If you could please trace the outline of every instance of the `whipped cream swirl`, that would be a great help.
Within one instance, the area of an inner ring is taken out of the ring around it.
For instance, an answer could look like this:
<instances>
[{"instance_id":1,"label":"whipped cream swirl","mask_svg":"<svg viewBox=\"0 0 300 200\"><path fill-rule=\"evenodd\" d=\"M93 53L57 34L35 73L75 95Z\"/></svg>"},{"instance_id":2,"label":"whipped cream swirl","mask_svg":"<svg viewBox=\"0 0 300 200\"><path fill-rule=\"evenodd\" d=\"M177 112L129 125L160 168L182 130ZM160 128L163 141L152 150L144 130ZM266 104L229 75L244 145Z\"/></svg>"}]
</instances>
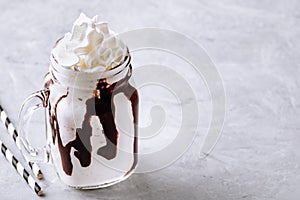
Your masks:
<instances>
[{"instance_id":1,"label":"whipped cream swirl","mask_svg":"<svg viewBox=\"0 0 300 200\"><path fill-rule=\"evenodd\" d=\"M52 54L58 63L63 66L77 71L95 72L98 71L110 70L120 64L124 59L127 54L127 46L120 39L115 36L114 32L109 29L107 23L103 22L98 22L98 16L94 16L92 19L88 18L85 14L81 13L78 19L75 21L71 32L66 33L64 37L59 41L52 51Z\"/></svg>"}]
</instances>

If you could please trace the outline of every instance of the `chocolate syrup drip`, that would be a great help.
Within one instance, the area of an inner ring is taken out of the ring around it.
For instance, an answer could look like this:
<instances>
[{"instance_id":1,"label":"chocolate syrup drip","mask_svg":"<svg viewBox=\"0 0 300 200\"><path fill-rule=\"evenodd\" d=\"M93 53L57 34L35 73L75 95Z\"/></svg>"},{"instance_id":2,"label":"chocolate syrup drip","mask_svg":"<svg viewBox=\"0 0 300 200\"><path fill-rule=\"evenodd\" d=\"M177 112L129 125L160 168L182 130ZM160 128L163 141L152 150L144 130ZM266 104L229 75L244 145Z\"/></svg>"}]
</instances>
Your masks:
<instances>
[{"instance_id":1,"label":"chocolate syrup drip","mask_svg":"<svg viewBox=\"0 0 300 200\"><path fill-rule=\"evenodd\" d=\"M51 106L49 103L49 108L50 124L52 128L52 136L53 142L55 145L55 140L57 135L57 143L60 154L63 169L67 175L71 175L72 173L73 165L71 161L71 148L74 147L76 151L75 150L74 154L78 159L80 162L81 166L86 167L90 165L91 161L91 149L90 140L89 142L90 136L88 135L84 135L85 133L80 132L76 132L76 136L74 140L68 143L64 146L61 139L60 132L59 124L57 118L57 107L59 103L62 99L67 97L69 93L67 91L67 93L59 98L56 103L53 110L54 110L52 114L51 111Z\"/></svg>"},{"instance_id":2,"label":"chocolate syrup drip","mask_svg":"<svg viewBox=\"0 0 300 200\"><path fill-rule=\"evenodd\" d=\"M49 102L49 110L50 120L50 124L52 128L52 136L53 142L55 145L55 140L57 135L57 140L58 148L59 150L62 163L63 169L67 175L71 175L72 173L73 166L71 160L70 153L71 147L68 142L67 146L63 146L60 134L60 130L59 125L57 118L57 107L60 101L68 96L68 91L66 94L60 97L54 106L54 111L55 112L51 113L51 105Z\"/></svg>"},{"instance_id":3,"label":"chocolate syrup drip","mask_svg":"<svg viewBox=\"0 0 300 200\"><path fill-rule=\"evenodd\" d=\"M74 154L79 161L82 167L87 167L90 165L91 161L92 148L90 139L92 135L91 117L96 115L102 125L104 134L106 139L106 145L97 149L97 154L109 160L115 158L117 153L117 149L118 133L115 122L115 106L113 102L114 96L122 92L131 103L134 122L134 162L131 168L127 173L127 174L136 166L137 158L137 136L138 114L138 94L136 89L128 83L129 75L117 83L112 84L108 84L105 79L100 79L97 84L94 96L86 100L86 112L82 123L82 127L76 129L76 138L65 145L62 144L57 116L57 107L60 101L68 96L68 92L58 99L54 107L54 112L51 114L51 106L49 102L49 108L50 124L52 128L52 135L53 143L55 144L56 135L57 137L58 147L62 163L63 169L68 176L72 174L73 165L71 161L71 148L73 147L75 150Z\"/></svg>"},{"instance_id":4,"label":"chocolate syrup drip","mask_svg":"<svg viewBox=\"0 0 300 200\"><path fill-rule=\"evenodd\" d=\"M50 85L53 85L54 84L53 79L49 77L50 72L49 72L45 75L44 79L45 77L44 88L49 89Z\"/></svg>"},{"instance_id":5,"label":"chocolate syrup drip","mask_svg":"<svg viewBox=\"0 0 300 200\"><path fill-rule=\"evenodd\" d=\"M103 132L105 136L106 140L106 145L102 147L97 150L97 154L109 160L115 158L117 153L117 149L118 133L115 122L115 106L112 100L113 100L115 95L121 92L123 92L127 99L131 102L132 106L132 110L135 124L134 131L137 132L137 124L138 102L138 98L137 91L129 84L122 84L129 80L126 79L119 83L115 83L111 85L107 83L105 79L100 79L97 85L96 90L94 96L86 101L86 113L82 124L82 128L77 130L77 132L85 132L85 134L80 134L86 136L91 137L91 133L92 129L90 122L92 116L97 116L103 128ZM82 138L89 142L85 138Z\"/></svg>"},{"instance_id":6,"label":"chocolate syrup drip","mask_svg":"<svg viewBox=\"0 0 300 200\"><path fill-rule=\"evenodd\" d=\"M82 125L82 128L75 129L77 133L81 133L82 140L86 141L85 145L90 146L90 140L87 140L86 137L91 137L92 133L92 129L90 121L92 116L97 116L99 120L102 125L104 134L106 138L106 146L102 147L97 150L97 154L100 155L109 160L115 158L117 150L117 145L118 131L117 131L114 117L115 107L112 101L113 95L113 89L115 84L109 85L105 79L100 79L97 85L94 96L85 102L86 106L86 111Z\"/></svg>"},{"instance_id":7,"label":"chocolate syrup drip","mask_svg":"<svg viewBox=\"0 0 300 200\"><path fill-rule=\"evenodd\" d=\"M138 140L138 108L139 102L138 93L136 89L132 86L129 84L127 84L127 87L125 87L124 91L123 91L128 100L130 100L132 109L134 125L134 162L131 168L125 175L125 176L131 172L135 167L137 163L137 158Z\"/></svg>"}]
</instances>

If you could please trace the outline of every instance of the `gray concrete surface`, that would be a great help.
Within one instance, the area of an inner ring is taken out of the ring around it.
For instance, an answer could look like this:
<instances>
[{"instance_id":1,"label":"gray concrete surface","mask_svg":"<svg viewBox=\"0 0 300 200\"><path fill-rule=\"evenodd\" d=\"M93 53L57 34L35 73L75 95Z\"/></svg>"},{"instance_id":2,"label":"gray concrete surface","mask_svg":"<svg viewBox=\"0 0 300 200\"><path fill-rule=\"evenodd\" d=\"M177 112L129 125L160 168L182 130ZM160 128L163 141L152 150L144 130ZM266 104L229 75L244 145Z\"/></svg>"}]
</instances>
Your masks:
<instances>
[{"instance_id":1,"label":"gray concrete surface","mask_svg":"<svg viewBox=\"0 0 300 200\"><path fill-rule=\"evenodd\" d=\"M1 69L0 74L0 102L10 115L13 122L17 122L18 111L23 100L30 93L41 88L42 79L48 67L49 54L55 40L71 28L73 22L82 11L91 16L98 14L100 18L108 21L117 33L144 27L159 27L175 30L188 36L203 46L214 61L223 79L226 92L226 118L222 136L212 155L201 161L197 156L201 141L197 139L178 161L166 168L152 173L135 174L125 181L109 188L89 191L74 190L60 183L52 167L42 163L42 168L45 173L45 178L41 183L45 191L45 199L149 199L158 200L162 199L245 200L298 200L300 195L300 121L300 94L299 90L300 62L299 52L300 48L300 2L296 0L285 1L257 0L250 1L234 0L219 1L215 0L163 1L95 1L61 1L57 0L49 1L1 1L0 28L1 45L0 54ZM0 161L0 199L39 199L1 156ZM16 155L20 157L2 124L0 137Z\"/></svg>"}]
</instances>

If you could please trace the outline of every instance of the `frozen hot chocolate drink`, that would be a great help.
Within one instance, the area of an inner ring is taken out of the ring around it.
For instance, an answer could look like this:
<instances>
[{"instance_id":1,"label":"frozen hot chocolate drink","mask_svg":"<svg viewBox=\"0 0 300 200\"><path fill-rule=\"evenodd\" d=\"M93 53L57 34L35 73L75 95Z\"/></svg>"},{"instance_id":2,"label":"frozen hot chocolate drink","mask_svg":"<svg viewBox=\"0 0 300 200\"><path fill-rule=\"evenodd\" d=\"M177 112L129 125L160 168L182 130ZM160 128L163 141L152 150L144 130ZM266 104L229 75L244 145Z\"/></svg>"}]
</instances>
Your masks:
<instances>
[{"instance_id":1,"label":"frozen hot chocolate drink","mask_svg":"<svg viewBox=\"0 0 300 200\"><path fill-rule=\"evenodd\" d=\"M107 23L98 22L97 16L91 19L82 13L75 22L71 32L65 34L56 44L51 53L49 71L45 78L44 90L33 95L43 100L43 104L46 108L47 128L47 141L46 150L48 158L54 165L62 181L71 186L79 188L95 188L108 186L124 179L134 170L137 162L137 134L138 112L138 92L132 85L130 81L132 70L128 48L108 27Z\"/></svg>"}]
</instances>

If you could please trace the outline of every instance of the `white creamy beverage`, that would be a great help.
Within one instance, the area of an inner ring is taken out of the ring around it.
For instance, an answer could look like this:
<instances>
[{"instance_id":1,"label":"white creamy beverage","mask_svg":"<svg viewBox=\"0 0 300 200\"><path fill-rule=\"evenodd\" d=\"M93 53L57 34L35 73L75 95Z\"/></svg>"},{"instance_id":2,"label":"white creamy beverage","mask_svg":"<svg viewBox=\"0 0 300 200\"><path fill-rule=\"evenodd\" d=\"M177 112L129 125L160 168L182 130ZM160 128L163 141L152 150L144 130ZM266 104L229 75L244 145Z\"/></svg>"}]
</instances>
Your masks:
<instances>
[{"instance_id":1,"label":"white creamy beverage","mask_svg":"<svg viewBox=\"0 0 300 200\"><path fill-rule=\"evenodd\" d=\"M45 98L47 122L47 146L46 150L60 177L63 182L73 187L85 189L103 187L111 185L124 179L134 170L137 160L137 133L138 111L138 94L136 90L129 82L132 72L130 61L130 55L127 47L108 27L107 23L97 22L97 16L91 19L82 14L74 23L72 31L65 34L63 38L58 41L52 51L50 69L45 79Z\"/></svg>"}]
</instances>

